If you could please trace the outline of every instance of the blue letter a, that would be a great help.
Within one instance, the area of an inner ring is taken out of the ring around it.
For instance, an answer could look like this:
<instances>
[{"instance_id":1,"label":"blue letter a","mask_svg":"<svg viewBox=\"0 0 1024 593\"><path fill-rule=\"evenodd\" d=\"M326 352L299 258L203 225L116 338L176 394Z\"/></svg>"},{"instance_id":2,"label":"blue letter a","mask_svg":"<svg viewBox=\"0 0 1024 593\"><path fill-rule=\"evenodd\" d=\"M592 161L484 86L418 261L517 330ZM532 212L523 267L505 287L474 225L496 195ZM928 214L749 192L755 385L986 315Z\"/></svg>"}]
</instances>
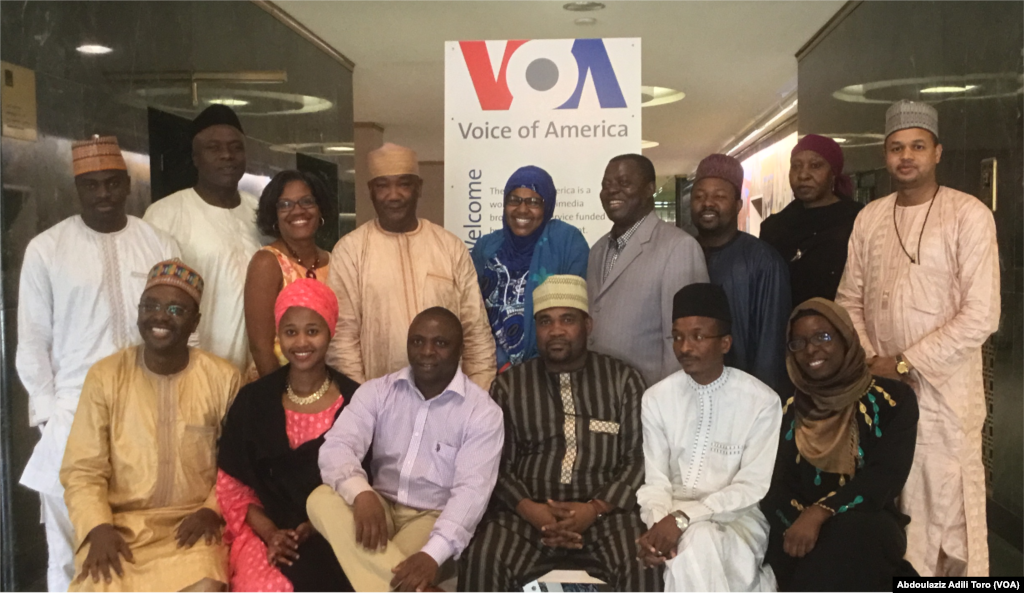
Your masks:
<instances>
[{"instance_id":1,"label":"blue letter a","mask_svg":"<svg viewBox=\"0 0 1024 593\"><path fill-rule=\"evenodd\" d=\"M601 108L626 108L626 104L602 39L576 39L571 50L578 64L579 76L576 89L567 101L557 109L574 109L578 107L588 70L591 74Z\"/></svg>"}]
</instances>

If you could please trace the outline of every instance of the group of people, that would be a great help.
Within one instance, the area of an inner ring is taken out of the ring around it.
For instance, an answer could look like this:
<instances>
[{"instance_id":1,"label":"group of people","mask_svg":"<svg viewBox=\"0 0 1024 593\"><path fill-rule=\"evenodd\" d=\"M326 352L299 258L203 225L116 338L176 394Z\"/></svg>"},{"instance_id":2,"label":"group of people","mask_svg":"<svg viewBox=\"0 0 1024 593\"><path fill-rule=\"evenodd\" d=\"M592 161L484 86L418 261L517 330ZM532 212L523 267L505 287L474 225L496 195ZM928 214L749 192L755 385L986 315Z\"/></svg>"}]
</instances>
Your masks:
<instances>
[{"instance_id":1,"label":"group of people","mask_svg":"<svg viewBox=\"0 0 1024 593\"><path fill-rule=\"evenodd\" d=\"M24 258L19 297L17 369L29 396L29 420L43 432L21 481L40 493L48 546L49 590L424 591L454 576L460 591L514 591L556 568L583 569L620 591L888 589L897 575L986 575L988 567L980 443L984 412L980 348L999 322L999 264L993 216L979 200L935 182L941 153L937 112L927 104L900 101L886 115L885 157L897 191L862 207L853 201L840 147L824 136L805 135L792 151L790 181L796 201L764 222L760 239L738 230L744 170L733 157L712 154L698 166L690 203L696 238L654 215L655 171L649 159L635 153L614 157L606 167L599 198L613 228L590 249L579 230L555 218L556 184L543 168L523 166L507 180L501 229L479 239L471 253L455 235L415 215L422 184L414 151L388 143L367 155L375 218L343 237L329 254L316 245L317 230L336 215L318 178L295 170L278 173L258 198L237 189L246 165L242 124L228 106L212 105L194 120L192 146L197 185L152 203L141 221L124 211L131 181L115 137L97 137L72 145L73 170L82 211L32 239Z\"/></svg>"}]
</instances>

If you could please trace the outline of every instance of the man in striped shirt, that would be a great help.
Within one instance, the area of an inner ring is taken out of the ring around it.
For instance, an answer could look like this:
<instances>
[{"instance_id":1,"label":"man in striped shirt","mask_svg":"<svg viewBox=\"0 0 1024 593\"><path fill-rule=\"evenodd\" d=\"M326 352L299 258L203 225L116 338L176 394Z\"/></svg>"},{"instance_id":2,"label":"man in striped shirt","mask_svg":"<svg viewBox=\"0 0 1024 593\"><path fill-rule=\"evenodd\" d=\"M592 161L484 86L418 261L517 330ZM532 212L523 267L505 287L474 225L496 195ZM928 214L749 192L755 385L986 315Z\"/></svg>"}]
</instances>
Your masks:
<instances>
[{"instance_id":1,"label":"man in striped shirt","mask_svg":"<svg viewBox=\"0 0 1024 593\"><path fill-rule=\"evenodd\" d=\"M460 564L459 589L463 591L520 591L523 585L556 568L584 569L619 591L661 591L661 579L658 571L644 568L636 558L636 541L644 530L634 494L643 482L643 459L640 404L646 385L640 372L620 360L587 350L587 340L592 328L585 281L577 276L550 276L533 293L539 357L499 375L490 392L504 413L505 437L501 468L490 506Z\"/></svg>"}]
</instances>

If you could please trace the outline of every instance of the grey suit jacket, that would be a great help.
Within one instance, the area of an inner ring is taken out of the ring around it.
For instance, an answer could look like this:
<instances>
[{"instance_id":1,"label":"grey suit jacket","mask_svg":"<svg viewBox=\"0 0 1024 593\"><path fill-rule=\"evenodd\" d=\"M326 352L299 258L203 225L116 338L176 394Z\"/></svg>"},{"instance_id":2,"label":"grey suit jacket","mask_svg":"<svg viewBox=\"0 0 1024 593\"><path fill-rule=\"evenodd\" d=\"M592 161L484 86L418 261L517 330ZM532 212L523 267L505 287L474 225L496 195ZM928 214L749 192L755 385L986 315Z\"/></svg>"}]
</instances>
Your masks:
<instances>
[{"instance_id":1,"label":"grey suit jacket","mask_svg":"<svg viewBox=\"0 0 1024 593\"><path fill-rule=\"evenodd\" d=\"M603 279L605 258L610 247L610 233L600 238L590 251L587 278L590 314L594 321L594 328L589 341L589 349L624 360L639 370L650 386L681 368L673 353L671 335L673 296L683 286L697 282L708 282L708 274L703 253L697 241L683 230L661 220L652 212L632 236L607 279Z\"/></svg>"}]
</instances>

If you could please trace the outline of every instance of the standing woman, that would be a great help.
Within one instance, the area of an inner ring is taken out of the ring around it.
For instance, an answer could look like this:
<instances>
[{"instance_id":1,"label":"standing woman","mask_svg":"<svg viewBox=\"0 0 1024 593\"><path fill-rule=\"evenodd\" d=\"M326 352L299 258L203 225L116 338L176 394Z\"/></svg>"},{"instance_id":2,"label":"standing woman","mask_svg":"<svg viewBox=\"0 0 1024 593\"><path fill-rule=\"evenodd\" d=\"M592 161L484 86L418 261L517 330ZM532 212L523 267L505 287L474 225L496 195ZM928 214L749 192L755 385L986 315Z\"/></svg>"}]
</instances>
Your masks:
<instances>
[{"instance_id":1,"label":"standing woman","mask_svg":"<svg viewBox=\"0 0 1024 593\"><path fill-rule=\"evenodd\" d=\"M281 349L289 364L243 387L229 411L219 445L217 495L226 524L224 538L230 548L230 585L232 591L340 591L352 590L328 542L311 526L306 511L306 497L322 483L318 462L319 449L327 432L359 385L326 364L326 350L337 325L338 305L333 291L316 280L302 278L286 286L277 297L274 313Z\"/></svg>"},{"instance_id":2,"label":"standing woman","mask_svg":"<svg viewBox=\"0 0 1024 593\"><path fill-rule=\"evenodd\" d=\"M778 454L769 492L760 505L771 527L766 559L775 573L780 591L892 591L893 577L918 574L904 559L908 519L894 504L907 479L914 458L919 412L915 392L903 382L872 375L851 318L844 308L823 298L813 298L799 305L790 317L787 368L796 391L785 404Z\"/></svg>"},{"instance_id":3,"label":"standing woman","mask_svg":"<svg viewBox=\"0 0 1024 593\"><path fill-rule=\"evenodd\" d=\"M589 247L579 228L552 218L556 201L556 191L551 175L537 166L524 166L512 174L505 187L503 228L478 239L472 252L472 259L477 272L490 326L496 342L497 365L500 373L511 366L538 357L532 313L533 309L532 296L534 289L550 275L566 274L586 277Z\"/></svg>"},{"instance_id":4,"label":"standing woman","mask_svg":"<svg viewBox=\"0 0 1024 593\"><path fill-rule=\"evenodd\" d=\"M312 278L326 284L330 254L316 246L315 239L318 230L328 221L334 220L334 209L324 184L314 175L294 170L285 170L274 176L261 194L255 223L263 234L277 238L274 242L257 251L251 259L247 272L244 295L245 318L249 345L256 371L250 373L250 379L266 375L286 363L277 343L274 321L274 305L278 294L284 287L301 278Z\"/></svg>"}]
</instances>

